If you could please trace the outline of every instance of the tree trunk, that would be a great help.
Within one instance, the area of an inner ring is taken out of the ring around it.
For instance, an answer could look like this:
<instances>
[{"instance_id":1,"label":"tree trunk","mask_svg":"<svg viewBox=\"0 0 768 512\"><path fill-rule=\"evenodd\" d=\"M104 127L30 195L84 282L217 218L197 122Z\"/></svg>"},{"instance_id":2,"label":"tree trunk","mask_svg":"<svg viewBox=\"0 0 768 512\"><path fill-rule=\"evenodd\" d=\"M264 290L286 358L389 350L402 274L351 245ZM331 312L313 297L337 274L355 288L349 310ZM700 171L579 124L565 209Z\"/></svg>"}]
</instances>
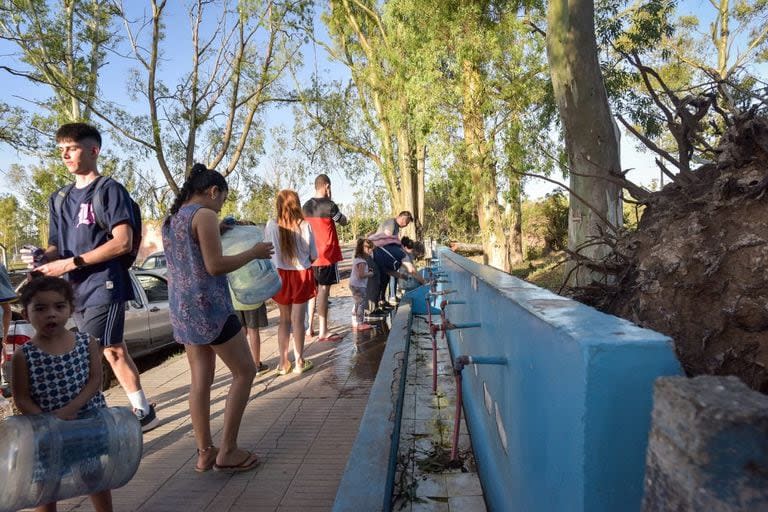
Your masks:
<instances>
[{"instance_id":1,"label":"tree trunk","mask_svg":"<svg viewBox=\"0 0 768 512\"><path fill-rule=\"evenodd\" d=\"M484 117L480 106L484 98L482 80L478 66L469 59L462 61L462 82L463 94L462 117L466 158L472 178L484 253L484 263L507 272L511 269L508 244L504 231L503 220L497 199L498 195L495 164L493 160L490 146L485 136Z\"/></svg>"},{"instance_id":2,"label":"tree trunk","mask_svg":"<svg viewBox=\"0 0 768 512\"><path fill-rule=\"evenodd\" d=\"M416 156L416 164L417 174L416 181L417 191L416 195L417 197L416 201L418 213L415 213L416 217L416 236L418 240L423 240L423 231L425 211L425 180L426 158L426 145L423 143L417 143Z\"/></svg>"},{"instance_id":3,"label":"tree trunk","mask_svg":"<svg viewBox=\"0 0 768 512\"><path fill-rule=\"evenodd\" d=\"M521 179L519 175L511 173L510 178L510 197L506 206L505 217L506 230L508 234L508 244L510 252L509 256L510 264L514 265L523 261L522 234L522 224Z\"/></svg>"},{"instance_id":4,"label":"tree trunk","mask_svg":"<svg viewBox=\"0 0 768 512\"><path fill-rule=\"evenodd\" d=\"M570 176L569 249L598 261L609 253L609 247L603 243L584 247L592 238L621 225L622 213L619 186L607 179L620 171L618 131L611 114L597 56L594 23L594 0L550 0L548 8L547 48L554 92L564 129ZM569 284L573 286L586 285L594 280L605 281L605 276L582 267L570 274Z\"/></svg>"}]
</instances>

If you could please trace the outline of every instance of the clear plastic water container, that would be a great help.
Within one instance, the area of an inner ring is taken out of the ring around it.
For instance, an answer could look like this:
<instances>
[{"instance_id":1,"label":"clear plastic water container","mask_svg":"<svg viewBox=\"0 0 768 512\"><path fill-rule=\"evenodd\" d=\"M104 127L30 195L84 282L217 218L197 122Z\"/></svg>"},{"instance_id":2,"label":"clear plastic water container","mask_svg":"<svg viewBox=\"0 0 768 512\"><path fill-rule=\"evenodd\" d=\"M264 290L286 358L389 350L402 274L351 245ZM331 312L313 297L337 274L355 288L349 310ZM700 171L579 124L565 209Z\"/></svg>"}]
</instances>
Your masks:
<instances>
[{"instance_id":1,"label":"clear plastic water container","mask_svg":"<svg viewBox=\"0 0 768 512\"><path fill-rule=\"evenodd\" d=\"M259 305L279 292L282 285L280 278L269 259L254 259L242 267L228 274L227 278L232 292L237 302L247 306ZM234 225L221 236L223 255L234 255L249 249L256 243L264 241L264 227L259 225Z\"/></svg>"},{"instance_id":2,"label":"clear plastic water container","mask_svg":"<svg viewBox=\"0 0 768 512\"><path fill-rule=\"evenodd\" d=\"M0 423L0 512L12 511L120 487L131 480L139 466L143 447L140 423L130 409L122 407L96 408L80 419L63 421L50 414L11 416Z\"/></svg>"}]
</instances>

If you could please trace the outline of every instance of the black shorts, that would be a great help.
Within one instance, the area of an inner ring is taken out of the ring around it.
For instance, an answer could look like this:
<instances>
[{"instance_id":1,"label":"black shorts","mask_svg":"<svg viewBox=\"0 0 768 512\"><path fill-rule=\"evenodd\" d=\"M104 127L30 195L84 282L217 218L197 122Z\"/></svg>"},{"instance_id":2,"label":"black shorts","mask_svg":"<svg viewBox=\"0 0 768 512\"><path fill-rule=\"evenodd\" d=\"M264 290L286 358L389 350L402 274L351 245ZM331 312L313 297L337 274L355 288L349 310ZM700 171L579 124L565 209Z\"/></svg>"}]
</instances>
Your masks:
<instances>
[{"instance_id":1,"label":"black shorts","mask_svg":"<svg viewBox=\"0 0 768 512\"><path fill-rule=\"evenodd\" d=\"M331 285L339 282L339 277L337 264L336 263L326 266L313 266L315 278L318 285Z\"/></svg>"},{"instance_id":2,"label":"black shorts","mask_svg":"<svg viewBox=\"0 0 768 512\"><path fill-rule=\"evenodd\" d=\"M242 326L237 315L231 314L227 319L219 336L210 343L210 345L220 345L232 339L236 334L242 330Z\"/></svg>"},{"instance_id":3,"label":"black shorts","mask_svg":"<svg viewBox=\"0 0 768 512\"><path fill-rule=\"evenodd\" d=\"M97 339L102 347L107 347L123 343L124 328L125 320L125 302L117 302L111 304L96 306L92 306L80 311L76 311L73 316L77 329L81 332L85 332Z\"/></svg>"},{"instance_id":4,"label":"black shorts","mask_svg":"<svg viewBox=\"0 0 768 512\"><path fill-rule=\"evenodd\" d=\"M260 307L252 310L240 310L236 311L243 327L250 328L268 327L267 311L266 304L262 304Z\"/></svg>"}]
</instances>

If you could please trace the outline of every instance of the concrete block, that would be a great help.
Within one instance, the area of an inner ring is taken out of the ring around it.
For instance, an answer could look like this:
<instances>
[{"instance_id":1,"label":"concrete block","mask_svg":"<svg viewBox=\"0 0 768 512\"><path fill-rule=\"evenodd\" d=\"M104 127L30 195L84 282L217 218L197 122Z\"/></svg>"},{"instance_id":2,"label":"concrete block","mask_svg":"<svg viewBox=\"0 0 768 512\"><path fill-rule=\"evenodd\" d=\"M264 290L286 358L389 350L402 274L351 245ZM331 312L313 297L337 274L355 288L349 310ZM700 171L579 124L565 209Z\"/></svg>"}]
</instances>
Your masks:
<instances>
[{"instance_id":1,"label":"concrete block","mask_svg":"<svg viewBox=\"0 0 768 512\"><path fill-rule=\"evenodd\" d=\"M657 379L654 389L654 402L646 465L645 489L643 512L681 511L735 512L740 511L768 511L768 397L751 390L736 377L701 376L691 379L680 377L666 377Z\"/></svg>"}]
</instances>

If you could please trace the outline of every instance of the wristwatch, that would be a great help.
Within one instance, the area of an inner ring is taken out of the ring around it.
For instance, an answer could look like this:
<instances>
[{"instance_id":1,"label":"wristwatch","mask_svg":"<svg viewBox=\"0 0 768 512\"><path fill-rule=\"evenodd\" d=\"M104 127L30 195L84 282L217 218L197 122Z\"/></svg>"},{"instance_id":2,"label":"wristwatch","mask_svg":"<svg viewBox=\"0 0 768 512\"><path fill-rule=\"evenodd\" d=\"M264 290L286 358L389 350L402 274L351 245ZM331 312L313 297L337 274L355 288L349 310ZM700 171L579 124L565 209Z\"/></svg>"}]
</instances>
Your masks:
<instances>
[{"instance_id":1,"label":"wristwatch","mask_svg":"<svg viewBox=\"0 0 768 512\"><path fill-rule=\"evenodd\" d=\"M86 263L82 257L78 255L73 257L73 262L76 268L80 268L86 266Z\"/></svg>"}]
</instances>

